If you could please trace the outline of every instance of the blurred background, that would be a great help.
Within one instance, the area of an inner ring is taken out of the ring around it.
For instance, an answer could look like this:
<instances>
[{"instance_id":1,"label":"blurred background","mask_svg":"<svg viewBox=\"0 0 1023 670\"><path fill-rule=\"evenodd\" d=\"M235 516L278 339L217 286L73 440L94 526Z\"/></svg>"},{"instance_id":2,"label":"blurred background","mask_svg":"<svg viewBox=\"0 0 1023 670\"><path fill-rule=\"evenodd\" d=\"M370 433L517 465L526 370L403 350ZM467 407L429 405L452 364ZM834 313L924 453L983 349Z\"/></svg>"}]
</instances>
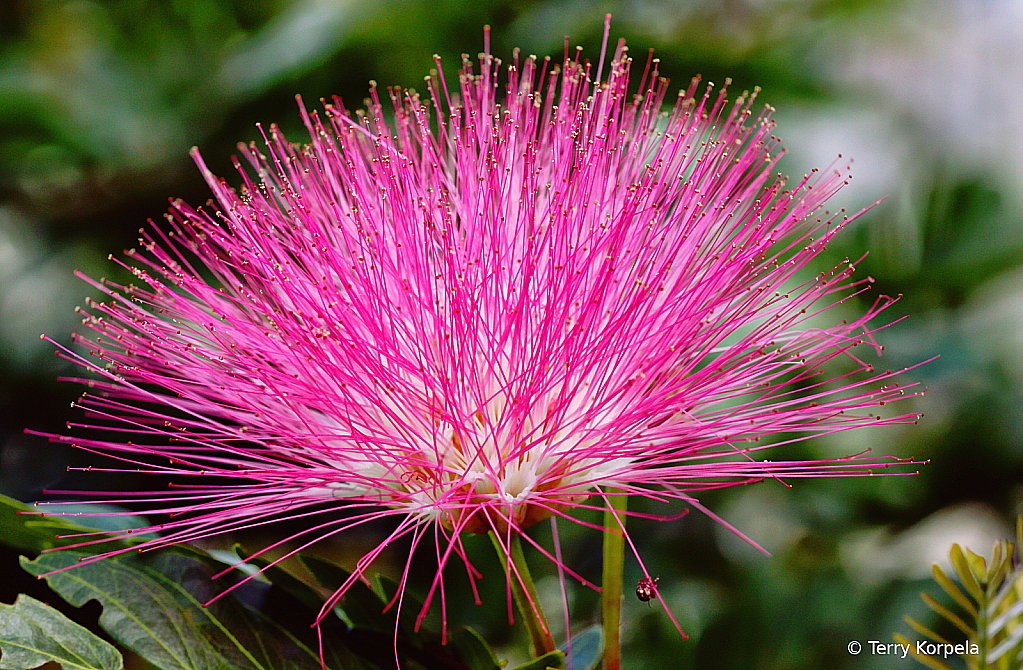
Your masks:
<instances>
[{"instance_id":1,"label":"blurred background","mask_svg":"<svg viewBox=\"0 0 1023 670\"><path fill-rule=\"evenodd\" d=\"M632 522L642 554L691 639L683 643L661 610L626 598L624 668L776 669L912 667L913 661L846 653L848 640L889 640L896 631L915 639L900 617L907 612L927 622L919 591L938 592L929 579L931 562L943 562L953 541L987 554L994 539L1010 536L1013 519L1023 506L1023 0L639 0L593 3L574 0L2 0L0 4L0 378L0 492L27 501L40 499L43 488L67 488L66 465L83 463L83 456L22 434L23 427L56 431L76 416L68 405L80 391L57 377L75 373L38 337L41 332L68 343L88 287L72 275L77 268L97 277L113 271L106 255L134 245L138 227L165 212L168 196L200 204L209 196L186 151L198 144L214 172L230 178L235 143L258 138L255 122L278 122L295 141L301 137L294 96L300 93L308 104L337 93L356 109L373 78L382 85L419 86L439 53L450 81L462 54L481 51L483 25L492 25L493 53L506 58L513 49L560 58L566 33L595 60L606 12L613 12L612 38L626 37L635 57L653 47L674 87L684 87L697 72L717 83L731 76L734 91L762 86L761 100L777 107L778 134L790 151L781 168L794 176L831 163L839 153L854 157L854 178L838 200L852 211L880 201L820 258L821 268L871 252L859 269L876 279L877 292L905 296L888 314L903 319L883 334L884 367L899 368L941 355L912 374L929 392L901 409L926 414L919 426L881 428L808 443L795 450L809 457L873 450L932 461L914 477L799 482L792 490L766 484L707 495L705 503L774 553L767 559L698 513L672 523ZM466 590L447 600L456 621L472 623L496 644L511 645L500 584L478 609ZM567 559L582 573L599 580L600 539L596 533L563 528ZM580 629L600 618L595 595L572 591L573 626ZM556 576L538 559L537 570L553 621L558 619ZM18 564L5 552L1 566L4 602L12 602ZM641 575L634 561L628 560L626 584ZM485 538L473 551L490 552Z\"/></svg>"}]
</instances>

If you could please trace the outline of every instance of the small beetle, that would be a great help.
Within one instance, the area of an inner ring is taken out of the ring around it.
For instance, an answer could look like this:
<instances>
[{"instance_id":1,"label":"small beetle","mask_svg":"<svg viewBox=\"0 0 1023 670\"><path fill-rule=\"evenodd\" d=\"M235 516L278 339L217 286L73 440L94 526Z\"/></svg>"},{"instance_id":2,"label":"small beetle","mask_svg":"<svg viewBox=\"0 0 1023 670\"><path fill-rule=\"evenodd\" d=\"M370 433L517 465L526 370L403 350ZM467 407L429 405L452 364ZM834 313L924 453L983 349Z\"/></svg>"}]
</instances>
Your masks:
<instances>
[{"instance_id":1,"label":"small beetle","mask_svg":"<svg viewBox=\"0 0 1023 670\"><path fill-rule=\"evenodd\" d=\"M656 585L659 580L659 576L652 579L648 577L644 577L640 579L636 588L636 594L638 599L645 602L649 602L656 594Z\"/></svg>"}]
</instances>

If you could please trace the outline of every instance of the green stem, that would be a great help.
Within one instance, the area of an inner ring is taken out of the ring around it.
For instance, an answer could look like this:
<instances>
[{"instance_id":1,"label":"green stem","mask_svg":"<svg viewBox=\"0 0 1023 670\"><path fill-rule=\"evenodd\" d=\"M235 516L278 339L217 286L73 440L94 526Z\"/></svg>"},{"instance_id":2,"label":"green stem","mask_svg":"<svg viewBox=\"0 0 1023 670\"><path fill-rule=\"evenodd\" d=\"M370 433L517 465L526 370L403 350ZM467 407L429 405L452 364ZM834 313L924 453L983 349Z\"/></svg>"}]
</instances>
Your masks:
<instances>
[{"instance_id":1,"label":"green stem","mask_svg":"<svg viewBox=\"0 0 1023 670\"><path fill-rule=\"evenodd\" d=\"M511 533L509 552L512 563L519 577L509 573L505 549L493 530L489 534L510 582L513 595L519 612L530 638L531 651L534 658L556 650L553 640L551 636L523 553L520 534L515 532Z\"/></svg>"},{"instance_id":2,"label":"green stem","mask_svg":"<svg viewBox=\"0 0 1023 670\"><path fill-rule=\"evenodd\" d=\"M624 531L625 517L624 512L627 508L627 495L614 495L618 490L608 489L608 506L604 514L604 525L608 530L604 533L603 552L602 598L604 645L603 670L620 670L620 619L622 599L622 586L624 559Z\"/></svg>"}]
</instances>

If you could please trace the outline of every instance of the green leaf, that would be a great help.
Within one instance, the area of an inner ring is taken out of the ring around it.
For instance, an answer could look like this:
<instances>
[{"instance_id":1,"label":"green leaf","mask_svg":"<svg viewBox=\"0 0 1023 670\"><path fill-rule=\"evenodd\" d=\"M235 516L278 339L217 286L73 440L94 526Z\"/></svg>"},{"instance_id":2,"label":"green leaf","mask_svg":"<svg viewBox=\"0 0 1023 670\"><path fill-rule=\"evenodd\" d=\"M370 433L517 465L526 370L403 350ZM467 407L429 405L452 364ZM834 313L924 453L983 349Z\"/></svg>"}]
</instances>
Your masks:
<instances>
[{"instance_id":1,"label":"green leaf","mask_svg":"<svg viewBox=\"0 0 1023 670\"><path fill-rule=\"evenodd\" d=\"M979 583L986 583L988 572L986 560L981 556L977 554L967 547L962 549L973 574L977 578Z\"/></svg>"},{"instance_id":2,"label":"green leaf","mask_svg":"<svg viewBox=\"0 0 1023 670\"><path fill-rule=\"evenodd\" d=\"M314 613L318 613L324 601L323 596L311 585L294 576L278 564L273 564L265 559L251 554L239 544L235 544L232 549L235 555L248 565L254 566L259 570L261 575L276 587L291 595Z\"/></svg>"},{"instance_id":3,"label":"green leaf","mask_svg":"<svg viewBox=\"0 0 1023 670\"><path fill-rule=\"evenodd\" d=\"M602 658L603 650L603 626L594 624L572 638L572 654L567 670L592 670L598 666ZM559 649L567 653L567 644L559 646Z\"/></svg>"},{"instance_id":4,"label":"green leaf","mask_svg":"<svg viewBox=\"0 0 1023 670\"><path fill-rule=\"evenodd\" d=\"M957 544L953 544L950 551L950 559L963 585L976 602L983 602L984 598L983 592L977 580L973 567L974 567L964 554L961 547ZM976 611L972 611L971 615L976 616Z\"/></svg>"},{"instance_id":5,"label":"green leaf","mask_svg":"<svg viewBox=\"0 0 1023 670\"><path fill-rule=\"evenodd\" d=\"M79 560L88 556L76 552L64 551L41 555L35 562L22 558L22 566L33 575L45 576L51 587L76 607L94 598L104 606L99 624L116 640L163 670L275 670L298 667L314 669L320 667L318 655L287 631L253 615L230 596L221 599L206 609L201 605L231 583L217 585L211 580L212 568L197 558L169 551L159 552L149 560L127 556L80 564Z\"/></svg>"},{"instance_id":6,"label":"green leaf","mask_svg":"<svg viewBox=\"0 0 1023 670\"><path fill-rule=\"evenodd\" d=\"M955 670L953 667L933 657L917 653L915 649L915 645L911 643L908 639L896 633L893 637L897 643L909 646L910 654L919 662L934 670Z\"/></svg>"},{"instance_id":7,"label":"green leaf","mask_svg":"<svg viewBox=\"0 0 1023 670\"><path fill-rule=\"evenodd\" d=\"M942 616L968 636L972 638L976 635L976 631L971 627L960 617L939 603L926 593L921 593L922 598L931 609Z\"/></svg>"},{"instance_id":8,"label":"green leaf","mask_svg":"<svg viewBox=\"0 0 1023 670\"><path fill-rule=\"evenodd\" d=\"M359 579L349 589L338 606L351 628L365 629L387 634L394 634L394 616L387 616L383 611L385 604L379 595L373 591ZM320 558L300 553L300 560L326 590L333 592L346 581L350 573L342 568Z\"/></svg>"},{"instance_id":9,"label":"green leaf","mask_svg":"<svg viewBox=\"0 0 1023 670\"><path fill-rule=\"evenodd\" d=\"M556 669L561 669L565 668L565 663L564 652L558 650L549 652L526 663L514 667L510 670L547 670L551 668Z\"/></svg>"},{"instance_id":10,"label":"green leaf","mask_svg":"<svg viewBox=\"0 0 1023 670\"><path fill-rule=\"evenodd\" d=\"M47 505L36 507L36 511L46 512L52 517L59 518L70 525L90 531L100 531L113 534L134 531L129 540L145 540L158 538L159 534L155 531L137 532L141 529L152 525L147 518L118 505L103 503L62 503L58 505ZM56 516L53 512L60 512Z\"/></svg>"},{"instance_id":11,"label":"green leaf","mask_svg":"<svg viewBox=\"0 0 1023 670\"><path fill-rule=\"evenodd\" d=\"M123 670L123 660L116 648L51 607L24 594L20 594L13 605L0 604L0 670L27 670L38 667L48 662L56 662L67 670Z\"/></svg>"},{"instance_id":12,"label":"green leaf","mask_svg":"<svg viewBox=\"0 0 1023 670\"><path fill-rule=\"evenodd\" d=\"M27 505L8 497L0 495L0 534L4 544L17 550L30 553L34 555L44 550L67 546L103 537L94 530L72 523L65 517L40 514L43 508ZM110 536L110 541L77 549L86 553L96 553L127 546L125 541ZM73 537L83 533L91 533L89 537Z\"/></svg>"},{"instance_id":13,"label":"green leaf","mask_svg":"<svg viewBox=\"0 0 1023 670\"><path fill-rule=\"evenodd\" d=\"M932 573L935 579L942 588L961 606L974 618L978 617L978 612L976 608L966 596L950 578L946 576L937 564L932 566Z\"/></svg>"},{"instance_id":14,"label":"green leaf","mask_svg":"<svg viewBox=\"0 0 1023 670\"><path fill-rule=\"evenodd\" d=\"M258 609L261 614L275 621L286 619L286 623L298 628L298 637L309 637L308 645L310 649L322 644L324 659L329 668L342 668L346 670L359 670L365 667L364 662L353 655L349 626L336 616L328 615L320 624L321 639L313 639L312 625L319 613L324 601L323 595L317 589L292 575L277 564L272 565L265 559L251 555L238 543L233 548L234 555L243 560L246 566L237 566L247 574L254 568L260 570L260 577L269 581L271 586L262 598Z\"/></svg>"},{"instance_id":15,"label":"green leaf","mask_svg":"<svg viewBox=\"0 0 1023 670\"><path fill-rule=\"evenodd\" d=\"M488 644L474 629L467 627L462 627L448 633L448 650L471 670L499 670L501 665Z\"/></svg>"},{"instance_id":16,"label":"green leaf","mask_svg":"<svg viewBox=\"0 0 1023 670\"><path fill-rule=\"evenodd\" d=\"M1012 568L1012 545L1008 544L1005 556L996 561L992 560L992 569L986 589L990 598L1000 598L1004 596L1004 590L1001 594L997 591L1002 585L1003 580ZM997 549L1003 545L1000 544L996 546L996 554L1000 553ZM989 600L989 607L994 606L994 602Z\"/></svg>"},{"instance_id":17,"label":"green leaf","mask_svg":"<svg viewBox=\"0 0 1023 670\"><path fill-rule=\"evenodd\" d=\"M500 667L493 653L479 635L467 627L449 633L448 645L440 645L440 635L423 627L418 632L414 631L414 621L423 602L406 591L396 641L395 636L395 607L384 613L384 606L397 591L397 583L385 577L377 576L377 590L370 589L362 580L354 582L336 607L352 630L343 635L345 642L359 658L380 667L393 667L395 643L403 669L434 668L441 670L459 669L474 670L493 670ZM323 587L331 593L347 580L350 573L339 566L314 556L300 554L299 558Z\"/></svg>"},{"instance_id":18,"label":"green leaf","mask_svg":"<svg viewBox=\"0 0 1023 670\"><path fill-rule=\"evenodd\" d=\"M949 644L950 642L942 636L929 629L907 615L904 615L902 620L917 632L930 639L943 644Z\"/></svg>"},{"instance_id":19,"label":"green leaf","mask_svg":"<svg viewBox=\"0 0 1023 670\"><path fill-rule=\"evenodd\" d=\"M113 558L77 566L78 560L84 556L75 552L60 552L42 555L34 561L21 560L23 568L38 576L45 575L50 586L76 608L95 598L104 606L99 624L118 641L158 667L167 670L197 670L229 667L210 645L199 628L207 617L197 602L194 607L181 606L176 595L165 588L160 575ZM74 566L71 570L52 572Z\"/></svg>"},{"instance_id":20,"label":"green leaf","mask_svg":"<svg viewBox=\"0 0 1023 670\"><path fill-rule=\"evenodd\" d=\"M413 594L406 588L401 599L399 622L399 635L411 639L415 639L415 619L423 607L424 601ZM382 601L389 604L393 600L395 604L392 609L398 610L398 601L396 600L400 587L399 583L384 575L378 574L375 579L377 593L382 595Z\"/></svg>"}]
</instances>

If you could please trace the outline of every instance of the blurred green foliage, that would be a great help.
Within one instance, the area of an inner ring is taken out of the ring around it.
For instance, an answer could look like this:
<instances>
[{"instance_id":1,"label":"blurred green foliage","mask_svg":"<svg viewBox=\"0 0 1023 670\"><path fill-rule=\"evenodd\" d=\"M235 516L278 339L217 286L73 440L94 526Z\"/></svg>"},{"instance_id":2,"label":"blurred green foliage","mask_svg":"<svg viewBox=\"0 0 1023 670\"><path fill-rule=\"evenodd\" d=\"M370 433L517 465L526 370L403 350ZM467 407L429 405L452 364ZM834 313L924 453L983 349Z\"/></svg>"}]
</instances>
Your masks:
<instances>
[{"instance_id":1,"label":"blurred green foliage","mask_svg":"<svg viewBox=\"0 0 1023 670\"><path fill-rule=\"evenodd\" d=\"M1019 667L1023 651L1023 569L1017 549L1023 540L1023 516L1016 518L1016 544L1003 540L995 543L989 560L957 544L952 545L949 555L956 579L951 579L936 563L933 567L934 579L945 592L943 600L952 599L947 605L925 592L920 595L929 608L942 617L942 627L955 632L942 634L923 625L911 617L905 617L905 623L923 638L917 644L897 632L893 637L919 662L935 670L955 670L944 659L951 657L963 660L969 670L1012 670Z\"/></svg>"},{"instance_id":2,"label":"blurred green foliage","mask_svg":"<svg viewBox=\"0 0 1023 670\"><path fill-rule=\"evenodd\" d=\"M931 460L918 477L801 482L790 491L770 484L707 495L705 503L774 552L768 560L696 512L675 523L630 522L645 560L691 638L683 643L661 611L627 599L623 615L625 668L890 668L887 658L847 654L848 640L890 640L905 611L926 625L933 619L915 596L953 540L976 547L1004 535L1023 498L1023 170L1017 130L1005 113L1020 82L1012 2L964 3L951 0L729 0L642 0L590 3L567 0L382 0L8 0L0 24L0 339L0 492L25 500L37 499L45 488L98 488L97 479L70 481L64 467L87 461L22 434L22 429L60 430L78 389L55 378L73 374L37 336L42 331L68 343L86 287L71 275L75 268L96 276L116 271L105 255L134 245L137 227L163 213L169 196L200 204L209 196L186 151L197 144L215 172L231 179L233 145L259 137L255 122L278 123L295 139L301 134L294 96L300 93L308 105L336 93L357 108L372 78L382 85L420 86L437 52L450 76L463 54L481 51L483 24L493 26L493 52L507 57L513 48L560 57L565 33L595 59L605 11L614 12L613 37L625 36L638 62L655 47L661 73L682 87L696 72L717 83L730 76L736 91L760 85L762 99L779 107L779 132L792 152L781 165L794 174L830 162L838 151L855 156L859 168L839 204L852 212L888 196L848 230L821 260L822 267L871 252L858 270L875 278L875 293L905 295L888 314L897 322L883 335L884 365L895 369L942 355L910 375L930 390L915 406L927 415L919 426L824 438L792 448L809 456L843 455L864 449ZM473 607L464 575L452 570L448 618L477 627L492 644L514 646L499 577L481 580L482 607ZM599 534L561 524L566 560L588 579L600 579ZM13 549L0 550L0 602L11 603L20 590L49 597L24 580ZM598 598L584 589L570 587L574 629L582 630L600 616ZM486 576L501 573L486 538L468 538L469 556ZM550 595L550 619L560 610L556 575L539 560L535 575ZM359 544L323 546L343 562L359 554ZM642 574L627 556L626 583Z\"/></svg>"}]
</instances>

